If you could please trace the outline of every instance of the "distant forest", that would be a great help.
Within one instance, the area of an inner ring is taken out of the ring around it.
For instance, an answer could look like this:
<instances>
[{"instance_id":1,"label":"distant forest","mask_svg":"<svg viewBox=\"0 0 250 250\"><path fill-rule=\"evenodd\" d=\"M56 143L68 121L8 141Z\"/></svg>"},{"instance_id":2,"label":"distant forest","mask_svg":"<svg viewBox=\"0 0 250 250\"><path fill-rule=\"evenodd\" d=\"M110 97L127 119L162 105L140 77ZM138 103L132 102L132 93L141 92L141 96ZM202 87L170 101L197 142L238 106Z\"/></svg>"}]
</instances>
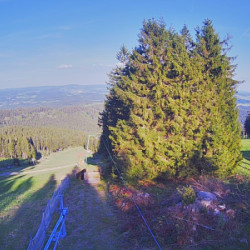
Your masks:
<instances>
[{"instance_id":1,"label":"distant forest","mask_svg":"<svg viewBox=\"0 0 250 250\"><path fill-rule=\"evenodd\" d=\"M5 110L0 110L0 157L6 159L37 159L41 155L47 155L58 150L61 150L71 146L86 146L88 134L96 134L100 132L100 128L98 126L98 116L103 108L103 104L93 104L89 105L83 105L67 106L59 108L46 107L26 108L11 109ZM98 146L98 141L91 139L89 147L92 150L96 150Z\"/></svg>"},{"instance_id":2,"label":"distant forest","mask_svg":"<svg viewBox=\"0 0 250 250\"><path fill-rule=\"evenodd\" d=\"M51 127L84 131L86 133L96 133L100 132L100 128L98 126L98 117L99 113L103 110L103 104L92 104L90 105L81 105L69 106L58 108L45 107L29 108L20 108L16 109L0 110L0 126L19 126L42 127Z\"/></svg>"},{"instance_id":3,"label":"distant forest","mask_svg":"<svg viewBox=\"0 0 250 250\"><path fill-rule=\"evenodd\" d=\"M70 146L75 146L84 145L86 142L86 135L81 131L49 127L39 127L35 128L29 127L5 127L0 129L0 156L3 158L17 158L30 159L32 158L36 159L39 154L47 155L52 152L66 148Z\"/></svg>"}]
</instances>

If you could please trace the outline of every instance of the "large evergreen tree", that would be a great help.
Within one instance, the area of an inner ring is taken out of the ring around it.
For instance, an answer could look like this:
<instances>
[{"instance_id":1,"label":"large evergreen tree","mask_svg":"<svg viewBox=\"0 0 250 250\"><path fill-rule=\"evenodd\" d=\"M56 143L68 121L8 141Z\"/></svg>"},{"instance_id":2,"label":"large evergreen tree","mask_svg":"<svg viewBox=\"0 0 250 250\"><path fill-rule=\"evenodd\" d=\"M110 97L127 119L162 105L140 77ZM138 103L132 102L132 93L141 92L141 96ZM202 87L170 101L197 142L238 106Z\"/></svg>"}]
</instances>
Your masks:
<instances>
[{"instance_id":1,"label":"large evergreen tree","mask_svg":"<svg viewBox=\"0 0 250 250\"><path fill-rule=\"evenodd\" d=\"M230 59L224 54L222 44L214 30L210 21L205 21L201 30L197 32L197 42L193 41L186 27L184 27L180 35L171 29L166 29L165 25L154 20L145 21L139 37L139 45L130 53L123 47L117 56L121 63L110 75L110 93L107 97L105 108L100 120L103 127L103 143L108 143L114 154L120 161L129 177L154 178L161 176L184 176L205 171L215 171L220 174L227 174L236 166L240 159L239 145L240 141L240 129L237 119L237 114L234 95L234 87L237 82L233 80L233 67L230 63Z\"/></svg>"},{"instance_id":2,"label":"large evergreen tree","mask_svg":"<svg viewBox=\"0 0 250 250\"><path fill-rule=\"evenodd\" d=\"M210 20L205 20L202 29L197 31L197 38L196 51L199 56L203 66L202 71L204 93L206 93L206 103L205 110L207 114L204 125L205 129L202 146L202 167L212 168L219 174L224 175L231 172L233 169L241 159L240 146L240 125L238 121L238 112L236 107L235 88L237 81L233 80L233 74L236 67L230 63L233 59L226 55L228 40L220 41L218 34L217 35Z\"/></svg>"}]
</instances>

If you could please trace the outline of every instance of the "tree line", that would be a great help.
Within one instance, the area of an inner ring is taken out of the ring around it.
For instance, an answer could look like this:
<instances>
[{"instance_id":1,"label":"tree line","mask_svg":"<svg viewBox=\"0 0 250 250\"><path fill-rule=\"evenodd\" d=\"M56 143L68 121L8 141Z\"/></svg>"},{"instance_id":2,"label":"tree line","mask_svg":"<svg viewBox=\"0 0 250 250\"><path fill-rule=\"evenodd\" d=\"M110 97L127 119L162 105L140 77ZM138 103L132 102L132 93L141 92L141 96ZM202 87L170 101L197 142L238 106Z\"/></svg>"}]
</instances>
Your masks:
<instances>
[{"instance_id":1,"label":"tree line","mask_svg":"<svg viewBox=\"0 0 250 250\"><path fill-rule=\"evenodd\" d=\"M194 174L211 173L223 176L230 174L238 164L242 158L240 150L240 125L238 121L238 111L236 105L235 88L238 83L234 78L235 67L233 63L233 58L227 55L229 48L229 39L221 40L210 20L205 20L202 27L196 29L196 35L194 39L185 25L180 33L171 28L167 29L165 23L152 20L144 21L143 27L139 35L139 44L130 52L123 46L117 56L120 63L110 74L109 91L105 104L105 108L101 115L99 123L104 128L100 150L104 148L104 143L108 144L127 177L132 178L149 179L167 177L183 177Z\"/></svg>"},{"instance_id":2,"label":"tree line","mask_svg":"<svg viewBox=\"0 0 250 250\"><path fill-rule=\"evenodd\" d=\"M51 127L38 127L34 128L30 127L12 126L0 128L0 158L9 158L16 159L20 158L25 159L36 159L39 154L47 155L58 150L62 150L68 147L79 146L85 146L87 143L87 137L85 133L81 131L66 129L57 128ZM95 140L91 140L89 147L90 149L95 150L97 147L97 143Z\"/></svg>"},{"instance_id":3,"label":"tree line","mask_svg":"<svg viewBox=\"0 0 250 250\"><path fill-rule=\"evenodd\" d=\"M91 105L81 105L67 106L59 108L46 107L26 108L21 108L4 110L0 110L0 126L19 126L42 127L53 127L70 129L83 131L87 133L96 133L101 132L97 124L99 112L103 111L103 104L93 104Z\"/></svg>"}]
</instances>

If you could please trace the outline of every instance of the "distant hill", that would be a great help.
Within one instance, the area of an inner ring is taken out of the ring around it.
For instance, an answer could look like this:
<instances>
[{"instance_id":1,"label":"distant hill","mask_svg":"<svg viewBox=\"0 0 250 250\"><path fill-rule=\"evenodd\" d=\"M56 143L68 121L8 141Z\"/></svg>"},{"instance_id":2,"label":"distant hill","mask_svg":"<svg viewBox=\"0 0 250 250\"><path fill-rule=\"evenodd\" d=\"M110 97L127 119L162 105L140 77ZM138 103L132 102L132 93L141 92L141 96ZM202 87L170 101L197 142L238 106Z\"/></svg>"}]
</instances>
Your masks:
<instances>
[{"instance_id":1,"label":"distant hill","mask_svg":"<svg viewBox=\"0 0 250 250\"><path fill-rule=\"evenodd\" d=\"M102 111L105 98L105 96L108 92L106 85L75 85L54 86L30 87L25 88L7 89L0 89L0 124L17 125L25 125L38 126L39 124L43 126L55 126L92 131L97 131L98 125L97 127L98 114ZM250 108L250 93L244 92L238 92L236 96L240 115L239 119L243 126L248 111ZM46 110L39 110L38 107L46 107ZM86 105L91 105L94 104L100 104L87 108ZM9 111L14 109L18 109L14 113ZM85 123L88 118L88 124ZM53 109L60 109L57 111ZM68 106L74 106L71 108Z\"/></svg>"},{"instance_id":2,"label":"distant hill","mask_svg":"<svg viewBox=\"0 0 250 250\"><path fill-rule=\"evenodd\" d=\"M53 86L31 87L24 88L6 89L0 89L0 109L13 109L23 107L42 107L47 106L56 108L60 107L73 105L80 104L86 104L103 103L107 93L107 89L106 85L66 85L62 86Z\"/></svg>"},{"instance_id":3,"label":"distant hill","mask_svg":"<svg viewBox=\"0 0 250 250\"><path fill-rule=\"evenodd\" d=\"M99 133L100 129L98 126L98 118L99 114L103 109L104 100L107 93L107 89L106 85L67 85L63 86L57 86L35 87L11 89L6 89L0 90L0 127L7 126L49 127L78 130L84 131L86 133Z\"/></svg>"},{"instance_id":4,"label":"distant hill","mask_svg":"<svg viewBox=\"0 0 250 250\"><path fill-rule=\"evenodd\" d=\"M86 133L99 133L100 129L98 125L98 118L99 114L103 109L103 103L101 104L77 105L66 106L58 108L44 107L24 108L8 109L0 110L0 127L7 126L26 126L35 128L36 127L52 127L65 129L80 130Z\"/></svg>"}]
</instances>

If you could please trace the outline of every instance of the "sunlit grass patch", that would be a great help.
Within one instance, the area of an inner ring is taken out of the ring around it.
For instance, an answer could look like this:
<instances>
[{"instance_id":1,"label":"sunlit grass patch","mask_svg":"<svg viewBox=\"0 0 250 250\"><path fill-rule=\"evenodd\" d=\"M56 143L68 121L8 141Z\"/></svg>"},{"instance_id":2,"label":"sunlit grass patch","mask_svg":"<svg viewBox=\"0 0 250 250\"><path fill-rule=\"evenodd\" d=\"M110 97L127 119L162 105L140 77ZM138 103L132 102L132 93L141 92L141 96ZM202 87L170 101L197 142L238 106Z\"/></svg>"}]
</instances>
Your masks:
<instances>
[{"instance_id":1,"label":"sunlit grass patch","mask_svg":"<svg viewBox=\"0 0 250 250\"><path fill-rule=\"evenodd\" d=\"M83 148L79 147L77 148L73 148L53 154L44 159L37 165L28 167L24 169L21 168L20 174L11 176L0 176L0 249L13 249L26 248L30 239L30 235L34 236L41 221L43 211L56 188L65 177L69 174L71 174L78 160L78 154L83 151ZM14 170L10 169L7 171L11 172ZM1 170L0 173L4 173Z\"/></svg>"},{"instance_id":2,"label":"sunlit grass patch","mask_svg":"<svg viewBox=\"0 0 250 250\"><path fill-rule=\"evenodd\" d=\"M243 158L243 160L240 165L240 166L237 167L235 173L242 175L244 175L248 177L250 177L250 139L242 139L241 142L241 150Z\"/></svg>"}]
</instances>

